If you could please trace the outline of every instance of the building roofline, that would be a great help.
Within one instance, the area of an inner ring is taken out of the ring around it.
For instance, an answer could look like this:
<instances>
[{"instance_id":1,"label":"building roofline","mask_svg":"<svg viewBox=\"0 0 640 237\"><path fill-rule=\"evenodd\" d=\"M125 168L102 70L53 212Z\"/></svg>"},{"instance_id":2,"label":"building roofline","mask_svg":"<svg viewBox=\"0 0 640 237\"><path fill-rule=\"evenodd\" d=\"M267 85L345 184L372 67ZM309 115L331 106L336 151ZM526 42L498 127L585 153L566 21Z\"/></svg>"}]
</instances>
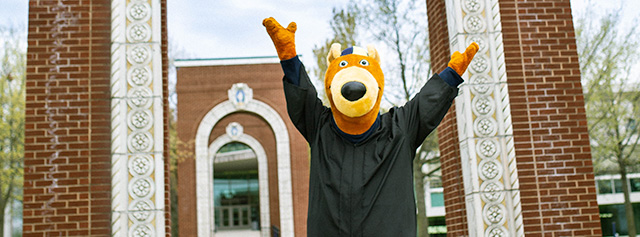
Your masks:
<instances>
[{"instance_id":1,"label":"building roofline","mask_svg":"<svg viewBox=\"0 0 640 237\"><path fill-rule=\"evenodd\" d=\"M239 57L217 58L211 58L189 59L176 59L174 63L176 67L188 67L211 66L217 66L240 65L268 64L280 64L280 59L276 56L258 56L254 57ZM301 57L300 55L297 56Z\"/></svg>"}]
</instances>

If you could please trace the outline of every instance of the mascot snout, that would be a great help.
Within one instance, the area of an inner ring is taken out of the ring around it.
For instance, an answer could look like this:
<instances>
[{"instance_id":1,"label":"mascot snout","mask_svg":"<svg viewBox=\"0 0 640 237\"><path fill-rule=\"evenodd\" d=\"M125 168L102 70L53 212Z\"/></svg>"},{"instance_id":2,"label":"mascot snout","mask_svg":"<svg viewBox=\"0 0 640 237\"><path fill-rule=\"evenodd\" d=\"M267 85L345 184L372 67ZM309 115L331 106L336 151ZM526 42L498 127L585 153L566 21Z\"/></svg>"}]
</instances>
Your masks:
<instances>
[{"instance_id":1,"label":"mascot snout","mask_svg":"<svg viewBox=\"0 0 640 237\"><path fill-rule=\"evenodd\" d=\"M350 101L356 101L364 96L367 90L366 91L366 86L362 83L356 81L352 81L343 85L341 89L341 93L344 98Z\"/></svg>"},{"instance_id":2,"label":"mascot snout","mask_svg":"<svg viewBox=\"0 0 640 237\"><path fill-rule=\"evenodd\" d=\"M338 110L343 114L349 117L360 117L371 111L375 106L378 101L379 87L378 83L374 76L367 70L360 67L355 66L343 69L337 72L331 81L330 88L331 99Z\"/></svg>"}]
</instances>

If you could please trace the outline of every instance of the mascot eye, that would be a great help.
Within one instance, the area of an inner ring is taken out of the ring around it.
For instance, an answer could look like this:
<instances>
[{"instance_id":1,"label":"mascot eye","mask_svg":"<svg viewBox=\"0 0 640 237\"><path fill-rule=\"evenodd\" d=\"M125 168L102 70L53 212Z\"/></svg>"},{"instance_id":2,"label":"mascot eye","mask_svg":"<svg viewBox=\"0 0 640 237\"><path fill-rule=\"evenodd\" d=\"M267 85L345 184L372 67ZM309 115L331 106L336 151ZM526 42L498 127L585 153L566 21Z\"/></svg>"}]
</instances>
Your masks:
<instances>
[{"instance_id":1,"label":"mascot eye","mask_svg":"<svg viewBox=\"0 0 640 237\"><path fill-rule=\"evenodd\" d=\"M360 61L360 64L363 66L369 66L369 62L365 59L364 59Z\"/></svg>"},{"instance_id":2,"label":"mascot eye","mask_svg":"<svg viewBox=\"0 0 640 237\"><path fill-rule=\"evenodd\" d=\"M339 64L340 67L344 67L348 65L348 62L346 61L341 61Z\"/></svg>"}]
</instances>

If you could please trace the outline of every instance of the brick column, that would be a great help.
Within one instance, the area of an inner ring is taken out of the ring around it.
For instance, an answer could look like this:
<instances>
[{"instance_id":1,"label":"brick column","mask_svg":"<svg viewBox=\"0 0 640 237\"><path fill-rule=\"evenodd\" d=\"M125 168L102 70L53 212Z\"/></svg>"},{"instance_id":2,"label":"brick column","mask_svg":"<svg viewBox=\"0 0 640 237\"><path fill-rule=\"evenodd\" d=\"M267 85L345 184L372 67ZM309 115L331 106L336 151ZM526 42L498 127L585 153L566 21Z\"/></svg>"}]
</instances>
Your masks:
<instances>
[{"instance_id":1,"label":"brick column","mask_svg":"<svg viewBox=\"0 0 640 237\"><path fill-rule=\"evenodd\" d=\"M601 232L584 103L571 9L570 0L546 1L532 1L500 0L499 4L502 20L507 78L512 111L513 128L521 191L522 209L526 235L539 236L548 233L566 236L600 236Z\"/></svg>"},{"instance_id":2,"label":"brick column","mask_svg":"<svg viewBox=\"0 0 640 237\"><path fill-rule=\"evenodd\" d=\"M69 236L110 235L110 166L110 95L109 91L110 57L110 0L78 1L47 1L29 0L29 7L25 140L24 208L23 236Z\"/></svg>"},{"instance_id":3,"label":"brick column","mask_svg":"<svg viewBox=\"0 0 640 237\"><path fill-rule=\"evenodd\" d=\"M25 134L24 217L23 232L25 236L107 236L123 230L121 226L112 227L113 209L122 206L113 205L113 194L112 173L124 173L135 172L138 167L125 165L123 170L112 162L119 154L113 152L113 114L112 104L114 100L112 75L122 75L112 71L113 28L119 26L112 23L112 11L121 5L110 0L76 1L66 0L50 1L30 0L27 63L27 86ZM155 150L160 158L155 160L154 175L158 180L154 188L156 205L152 210L147 210L147 206L124 206L124 208L137 208L138 213L129 217L137 218L149 211L159 212L151 215L156 221L154 233L143 232L154 235L169 233L168 159L161 159L168 156L167 116L168 110L167 104L166 23L166 1L157 1L152 4L158 11L154 24L158 30L154 39L157 45L154 63L154 90L156 97L153 123L156 140ZM139 116L118 116L124 124L131 118L137 118L134 122L143 123ZM130 6L129 11L140 12ZM129 31L140 31L131 26ZM141 0L128 1L141 4ZM124 10L114 15L124 15ZM123 75L122 80L131 79Z\"/></svg>"},{"instance_id":4,"label":"brick column","mask_svg":"<svg viewBox=\"0 0 640 237\"><path fill-rule=\"evenodd\" d=\"M438 58L449 51L463 51L471 39L479 43L481 49L464 77L467 81L460 89L460 96L456 99L455 110L449 113L439 128L448 233L453 236L498 234L503 236L522 235L533 236L552 235L596 236L601 235L591 160L573 26L569 1L465 0L461 1L427 0L434 68L443 68L446 62ZM442 46L441 42L446 35L451 47ZM444 29L443 19L447 19L448 30ZM441 31L448 32L443 38ZM461 184L464 179L464 192Z\"/></svg>"}]
</instances>

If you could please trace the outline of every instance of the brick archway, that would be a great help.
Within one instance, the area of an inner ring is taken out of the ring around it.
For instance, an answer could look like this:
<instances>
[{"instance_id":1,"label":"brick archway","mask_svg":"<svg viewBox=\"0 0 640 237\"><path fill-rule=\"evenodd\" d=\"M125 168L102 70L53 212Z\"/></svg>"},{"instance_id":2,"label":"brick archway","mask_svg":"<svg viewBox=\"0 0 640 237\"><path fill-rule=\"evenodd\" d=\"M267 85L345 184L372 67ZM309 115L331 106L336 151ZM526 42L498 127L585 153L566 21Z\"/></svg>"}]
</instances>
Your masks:
<instances>
[{"instance_id":1,"label":"brick archway","mask_svg":"<svg viewBox=\"0 0 640 237\"><path fill-rule=\"evenodd\" d=\"M278 184L280 207L280 218L281 232L283 236L292 235L294 230L292 197L291 176L289 145L289 137L287 129L283 120L275 110L266 104L258 100L252 99L252 92L246 92L247 97L243 97L243 101L239 104L236 94L233 90L238 84L234 84L234 87L229 91L230 99L217 105L208 112L200 122L195 138L196 178L196 191L198 215L197 219L199 236L213 236L214 232L212 216L209 206L213 187L210 183L213 166L209 164L211 154L207 144L211 131L222 118L230 114L238 112L248 112L256 115L266 120L274 134L277 146Z\"/></svg>"}]
</instances>

